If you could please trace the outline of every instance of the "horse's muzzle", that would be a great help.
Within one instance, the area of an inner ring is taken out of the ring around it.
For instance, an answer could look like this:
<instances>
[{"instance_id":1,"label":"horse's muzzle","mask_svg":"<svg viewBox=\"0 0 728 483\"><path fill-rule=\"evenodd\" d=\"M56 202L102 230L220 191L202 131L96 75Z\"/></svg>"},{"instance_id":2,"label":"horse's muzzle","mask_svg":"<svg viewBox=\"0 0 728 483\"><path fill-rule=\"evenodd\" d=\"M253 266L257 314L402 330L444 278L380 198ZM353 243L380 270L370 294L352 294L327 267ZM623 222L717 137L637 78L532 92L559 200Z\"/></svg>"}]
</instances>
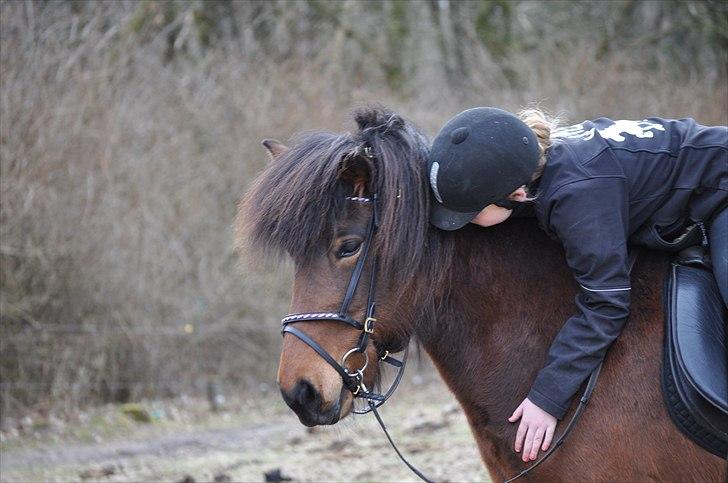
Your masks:
<instances>
[{"instance_id":1,"label":"horse's muzzle","mask_svg":"<svg viewBox=\"0 0 728 483\"><path fill-rule=\"evenodd\" d=\"M302 424L309 427L320 425L332 425L339 421L340 415L340 399L325 410L323 408L324 404L321 396L311 383L305 379L300 379L291 391L284 391L281 387L281 393L284 400L289 407L295 412Z\"/></svg>"}]
</instances>

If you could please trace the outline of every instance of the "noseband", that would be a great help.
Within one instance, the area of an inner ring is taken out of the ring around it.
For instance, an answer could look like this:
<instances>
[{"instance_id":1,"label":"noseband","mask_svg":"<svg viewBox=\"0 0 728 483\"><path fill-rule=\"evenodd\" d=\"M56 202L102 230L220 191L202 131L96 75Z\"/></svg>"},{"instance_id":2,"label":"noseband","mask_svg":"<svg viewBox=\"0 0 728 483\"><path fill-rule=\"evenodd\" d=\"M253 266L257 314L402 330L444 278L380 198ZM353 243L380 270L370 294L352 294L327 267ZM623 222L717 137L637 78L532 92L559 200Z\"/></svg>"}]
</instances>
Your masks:
<instances>
[{"instance_id":1,"label":"noseband","mask_svg":"<svg viewBox=\"0 0 728 483\"><path fill-rule=\"evenodd\" d=\"M377 321L375 317L375 300L377 265L377 259L373 259L368 291L366 315L363 324L347 314L363 273L374 235L379 225L377 197L375 193L371 198L357 197L347 197L348 201L372 205L372 212L365 239L362 245L360 254L351 276L341 307L337 313L330 312L310 313L295 313L286 315L281 321L282 327L282 334L289 333L297 337L322 357L341 377L345 387L351 392L354 398L363 398L369 403L364 409L352 411L358 414L365 414L382 405L393 394L403 375L407 357L407 349L401 361L391 357L388 351L376 345L378 360L398 368L397 374L389 389L383 394L370 391L363 382L364 372L369 362L366 350ZM356 345L347 351L338 363L322 346L293 324L304 321L334 321L343 323L361 331ZM363 354L365 361L362 367L353 371L349 370L346 363L348 358L355 353Z\"/></svg>"}]
</instances>

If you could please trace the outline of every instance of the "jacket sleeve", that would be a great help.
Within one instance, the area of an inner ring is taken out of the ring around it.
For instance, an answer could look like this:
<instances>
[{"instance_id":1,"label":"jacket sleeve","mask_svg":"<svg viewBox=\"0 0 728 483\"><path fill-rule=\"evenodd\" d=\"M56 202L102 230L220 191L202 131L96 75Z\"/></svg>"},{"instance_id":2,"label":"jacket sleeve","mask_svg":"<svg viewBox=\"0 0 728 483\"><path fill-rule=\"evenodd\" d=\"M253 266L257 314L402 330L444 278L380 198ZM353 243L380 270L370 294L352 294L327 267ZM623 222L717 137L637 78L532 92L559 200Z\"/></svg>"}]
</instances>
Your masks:
<instances>
[{"instance_id":1,"label":"jacket sleeve","mask_svg":"<svg viewBox=\"0 0 728 483\"><path fill-rule=\"evenodd\" d=\"M529 399L543 410L560 419L565 415L570 400L583 382L603 359L608 348L619 335L629 314L630 287L627 248L628 216L629 204L625 179L618 177L607 177L582 180L560 188L552 199L548 225L564 244L567 262L580 288L575 300L578 312L567 320L551 345L545 367L540 371L528 395Z\"/></svg>"}]
</instances>

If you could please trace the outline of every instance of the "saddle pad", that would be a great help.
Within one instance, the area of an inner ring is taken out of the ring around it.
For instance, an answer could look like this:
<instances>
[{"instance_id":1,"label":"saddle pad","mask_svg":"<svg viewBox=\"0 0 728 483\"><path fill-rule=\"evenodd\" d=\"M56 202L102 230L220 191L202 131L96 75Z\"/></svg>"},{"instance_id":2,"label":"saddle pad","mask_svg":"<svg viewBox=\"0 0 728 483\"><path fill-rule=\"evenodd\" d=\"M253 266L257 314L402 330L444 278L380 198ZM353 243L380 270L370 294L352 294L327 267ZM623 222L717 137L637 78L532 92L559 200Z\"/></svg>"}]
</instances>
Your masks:
<instances>
[{"instance_id":1,"label":"saddle pad","mask_svg":"<svg viewBox=\"0 0 728 483\"><path fill-rule=\"evenodd\" d=\"M674 264L672 268L674 280L672 299L669 307L673 333L673 341L677 361L683 370L688 381L700 395L728 416L728 357L726 351L726 325L728 321L728 311L723 302L712 272L704 267L688 266Z\"/></svg>"},{"instance_id":2,"label":"saddle pad","mask_svg":"<svg viewBox=\"0 0 728 483\"><path fill-rule=\"evenodd\" d=\"M711 376L700 373L712 365L717 372L723 371L723 382L725 382L725 351L721 356L719 348L710 339L725 344L725 309L719 296L715 299L710 287L716 284L711 271L697 262L692 266L673 264L667 277L665 294L666 316L662 373L662 388L667 410L676 426L690 439L708 451L721 458L728 457L728 414L719 408L724 400L719 397L710 401L703 394L720 394L721 381L710 380ZM715 329L723 324L722 340L719 332L710 333L711 328ZM694 375L688 375L685 363L688 359ZM702 382L702 392L696 389L696 379ZM683 333L682 346L678 341L678 331ZM717 309L706 309L706 305L717 304ZM717 322L711 318L711 314L719 317ZM682 328L686 324L689 329ZM696 351L703 352L696 355Z\"/></svg>"}]
</instances>

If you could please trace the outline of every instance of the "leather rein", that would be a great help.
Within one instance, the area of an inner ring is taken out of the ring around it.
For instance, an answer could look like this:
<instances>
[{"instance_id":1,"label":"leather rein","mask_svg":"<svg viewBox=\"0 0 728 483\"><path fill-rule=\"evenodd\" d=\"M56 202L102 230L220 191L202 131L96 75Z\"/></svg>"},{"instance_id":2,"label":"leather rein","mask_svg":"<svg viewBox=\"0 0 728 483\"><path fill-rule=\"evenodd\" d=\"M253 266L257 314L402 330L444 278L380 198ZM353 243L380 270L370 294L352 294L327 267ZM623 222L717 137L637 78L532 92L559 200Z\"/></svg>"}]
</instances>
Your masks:
<instances>
[{"instance_id":1,"label":"leather rein","mask_svg":"<svg viewBox=\"0 0 728 483\"><path fill-rule=\"evenodd\" d=\"M351 276L341 307L337 313L330 312L312 313L294 313L286 315L281 321L283 335L290 333L306 344L334 368L341 377L344 385L352 394L354 398L366 399L367 405L363 410L354 410L354 414L364 414L372 412L394 450L407 467L421 479L428 483L433 482L407 460L398 449L391 437L377 409L389 399L401 381L406 364L408 349L406 349L401 360L393 358L386 349L377 348L378 360L398 368L397 374L388 390L383 394L371 391L365 385L363 379L369 360L366 350L377 321L375 317L375 300L377 265L377 259L373 260L368 292L366 315L363 323L356 320L349 315L348 311L359 284L375 233L379 225L379 218L377 202L378 198L376 194L369 198L361 197L347 197L348 201L372 205L372 212L365 239L360 249L360 254ZM345 353L339 363L322 346L293 324L304 321L333 321L343 323L361 331L356 345ZM505 482L508 483L525 476L552 455L562 444L577 422L586 406L593 391L601 368L601 363L591 375L575 412L565 430L547 452L533 464ZM355 353L363 354L365 359L363 366L351 372L346 363L348 358Z\"/></svg>"}]
</instances>

